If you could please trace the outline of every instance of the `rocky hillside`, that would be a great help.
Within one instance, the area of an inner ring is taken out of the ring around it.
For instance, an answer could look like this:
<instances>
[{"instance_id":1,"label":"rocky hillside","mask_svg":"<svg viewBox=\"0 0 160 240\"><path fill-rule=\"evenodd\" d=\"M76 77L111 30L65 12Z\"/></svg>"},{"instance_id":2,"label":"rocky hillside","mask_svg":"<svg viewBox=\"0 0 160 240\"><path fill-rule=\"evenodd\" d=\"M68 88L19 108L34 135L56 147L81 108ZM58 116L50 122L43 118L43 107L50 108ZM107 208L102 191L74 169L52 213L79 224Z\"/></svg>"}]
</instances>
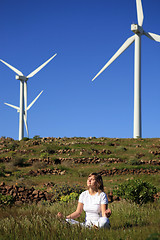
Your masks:
<instances>
[{"instance_id":1,"label":"rocky hillside","mask_svg":"<svg viewBox=\"0 0 160 240\"><path fill-rule=\"evenodd\" d=\"M73 183L81 183L84 187L88 173L95 171L100 173L104 178L104 182L106 189L110 189L116 185L120 181L122 182L130 178L143 178L154 183L159 188L160 168L160 139L125 139L97 138L93 137L85 138L52 138L54 137L42 138L37 136L32 139L24 138L23 140L19 141L9 138L0 137L0 193L7 195L8 194L12 195L17 202L37 202L43 200L53 200L53 187L57 183L73 185Z\"/></svg>"}]
</instances>

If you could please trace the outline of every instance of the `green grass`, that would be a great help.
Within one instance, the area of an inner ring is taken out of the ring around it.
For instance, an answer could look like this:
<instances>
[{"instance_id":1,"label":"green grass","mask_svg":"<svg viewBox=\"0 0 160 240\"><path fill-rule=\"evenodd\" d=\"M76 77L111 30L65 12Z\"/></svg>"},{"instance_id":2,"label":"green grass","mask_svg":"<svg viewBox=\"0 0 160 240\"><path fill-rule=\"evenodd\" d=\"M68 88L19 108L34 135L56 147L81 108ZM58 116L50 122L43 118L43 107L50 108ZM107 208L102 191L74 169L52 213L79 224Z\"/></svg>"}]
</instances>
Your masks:
<instances>
[{"instance_id":1,"label":"green grass","mask_svg":"<svg viewBox=\"0 0 160 240\"><path fill-rule=\"evenodd\" d=\"M76 209L77 202L65 203L56 203L51 206L44 205L34 206L36 205L29 206L8 208L0 210L0 214L1 218L0 223L0 239L27 239L67 239L118 239L138 239L145 240L151 234L156 233L160 233L159 225L160 219L159 209L160 207L160 203L156 203L140 206L123 201L121 202L116 202L109 205L112 210L112 215L110 219L111 223L111 230L98 229L100 230L82 228L79 226L69 226L63 223L56 218L57 211L60 211L67 215L68 214ZM79 219L80 223L84 221L84 212Z\"/></svg>"}]
</instances>

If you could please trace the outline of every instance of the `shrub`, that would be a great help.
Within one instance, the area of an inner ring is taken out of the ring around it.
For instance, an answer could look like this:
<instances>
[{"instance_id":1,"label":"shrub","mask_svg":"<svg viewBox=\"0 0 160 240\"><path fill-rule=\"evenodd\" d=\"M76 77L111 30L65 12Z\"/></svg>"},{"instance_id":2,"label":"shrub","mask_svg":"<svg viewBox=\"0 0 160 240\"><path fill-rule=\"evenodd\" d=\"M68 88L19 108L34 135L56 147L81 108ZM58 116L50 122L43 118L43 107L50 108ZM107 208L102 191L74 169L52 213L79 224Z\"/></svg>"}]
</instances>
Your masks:
<instances>
[{"instance_id":1,"label":"shrub","mask_svg":"<svg viewBox=\"0 0 160 240\"><path fill-rule=\"evenodd\" d=\"M87 174L84 170L79 169L81 170L78 170L78 173L79 177L87 177L88 176L88 172Z\"/></svg>"},{"instance_id":2,"label":"shrub","mask_svg":"<svg viewBox=\"0 0 160 240\"><path fill-rule=\"evenodd\" d=\"M2 139L6 139L6 136L1 136Z\"/></svg>"},{"instance_id":3,"label":"shrub","mask_svg":"<svg viewBox=\"0 0 160 240\"><path fill-rule=\"evenodd\" d=\"M46 167L47 164L43 162L33 162L32 166L34 170L42 169Z\"/></svg>"},{"instance_id":4,"label":"shrub","mask_svg":"<svg viewBox=\"0 0 160 240\"><path fill-rule=\"evenodd\" d=\"M130 165L141 165L142 164L140 160L133 156L132 155L126 163Z\"/></svg>"},{"instance_id":5,"label":"shrub","mask_svg":"<svg viewBox=\"0 0 160 240\"><path fill-rule=\"evenodd\" d=\"M57 145L55 144L47 144L49 145L45 145L43 151L43 152L47 152L49 154L53 154L58 150L61 148Z\"/></svg>"},{"instance_id":6,"label":"shrub","mask_svg":"<svg viewBox=\"0 0 160 240\"><path fill-rule=\"evenodd\" d=\"M46 147L45 145L44 152L47 152L49 154L54 154L55 152L54 146L51 145L47 145Z\"/></svg>"},{"instance_id":7,"label":"shrub","mask_svg":"<svg viewBox=\"0 0 160 240\"><path fill-rule=\"evenodd\" d=\"M53 158L51 159L54 165L55 164L58 165L56 164L61 164L61 160L57 158Z\"/></svg>"},{"instance_id":8,"label":"shrub","mask_svg":"<svg viewBox=\"0 0 160 240\"><path fill-rule=\"evenodd\" d=\"M141 165L142 163L137 159L131 159L127 161L127 164L134 165Z\"/></svg>"},{"instance_id":9,"label":"shrub","mask_svg":"<svg viewBox=\"0 0 160 240\"><path fill-rule=\"evenodd\" d=\"M25 166L25 159L22 157L18 157L20 156L16 157L12 160L13 166L16 166L21 167Z\"/></svg>"},{"instance_id":10,"label":"shrub","mask_svg":"<svg viewBox=\"0 0 160 240\"><path fill-rule=\"evenodd\" d=\"M66 147L65 145L64 150L70 150L71 148L67 146Z\"/></svg>"},{"instance_id":11,"label":"shrub","mask_svg":"<svg viewBox=\"0 0 160 240\"><path fill-rule=\"evenodd\" d=\"M36 135L32 138L35 140L41 139L40 135Z\"/></svg>"},{"instance_id":12,"label":"shrub","mask_svg":"<svg viewBox=\"0 0 160 240\"><path fill-rule=\"evenodd\" d=\"M18 144L16 144L15 142L9 145L9 146L12 151L16 151L15 150L18 146Z\"/></svg>"},{"instance_id":13,"label":"shrub","mask_svg":"<svg viewBox=\"0 0 160 240\"><path fill-rule=\"evenodd\" d=\"M5 176L5 166L1 166L0 169L0 176L3 176L1 177Z\"/></svg>"},{"instance_id":14,"label":"shrub","mask_svg":"<svg viewBox=\"0 0 160 240\"><path fill-rule=\"evenodd\" d=\"M73 193L68 194L70 195L66 194L68 195L63 195L60 197L60 201L65 202L69 202L75 200L77 200L79 196L79 194L75 192L71 192Z\"/></svg>"},{"instance_id":15,"label":"shrub","mask_svg":"<svg viewBox=\"0 0 160 240\"><path fill-rule=\"evenodd\" d=\"M84 192L84 190L81 186L76 184L77 185L70 186L67 184L62 184L64 185L59 184L55 184L52 188L53 198L52 196L51 202L60 201L62 195L63 196L70 195L72 192L73 194L73 192L78 194L79 195L83 190Z\"/></svg>"},{"instance_id":16,"label":"shrub","mask_svg":"<svg viewBox=\"0 0 160 240\"><path fill-rule=\"evenodd\" d=\"M46 159L50 156L49 155L47 152L43 152L42 154L41 152L40 158L45 159Z\"/></svg>"},{"instance_id":17,"label":"shrub","mask_svg":"<svg viewBox=\"0 0 160 240\"><path fill-rule=\"evenodd\" d=\"M159 240L160 238L160 234L158 233L153 233L149 235L146 240Z\"/></svg>"},{"instance_id":18,"label":"shrub","mask_svg":"<svg viewBox=\"0 0 160 240\"><path fill-rule=\"evenodd\" d=\"M14 199L13 196L9 195L2 195L0 192L0 207L5 206L6 206L10 205L14 203Z\"/></svg>"},{"instance_id":19,"label":"shrub","mask_svg":"<svg viewBox=\"0 0 160 240\"><path fill-rule=\"evenodd\" d=\"M28 141L30 139L27 137L23 137L22 141L23 140L24 141Z\"/></svg>"},{"instance_id":20,"label":"shrub","mask_svg":"<svg viewBox=\"0 0 160 240\"><path fill-rule=\"evenodd\" d=\"M21 178L23 176L21 171L17 170L19 171L15 171L14 175L16 178L17 179Z\"/></svg>"},{"instance_id":21,"label":"shrub","mask_svg":"<svg viewBox=\"0 0 160 240\"><path fill-rule=\"evenodd\" d=\"M7 162L9 163L5 163L5 170L8 172L12 172L12 173L16 171L17 169L16 165L15 167L13 163L14 162Z\"/></svg>"},{"instance_id":22,"label":"shrub","mask_svg":"<svg viewBox=\"0 0 160 240\"><path fill-rule=\"evenodd\" d=\"M158 193L157 192L157 189L151 184L140 179L138 180L130 180L123 184L118 185L118 187L117 188L113 190L114 194L127 200L129 200L141 205L150 201L153 202L154 200L154 194Z\"/></svg>"}]
</instances>

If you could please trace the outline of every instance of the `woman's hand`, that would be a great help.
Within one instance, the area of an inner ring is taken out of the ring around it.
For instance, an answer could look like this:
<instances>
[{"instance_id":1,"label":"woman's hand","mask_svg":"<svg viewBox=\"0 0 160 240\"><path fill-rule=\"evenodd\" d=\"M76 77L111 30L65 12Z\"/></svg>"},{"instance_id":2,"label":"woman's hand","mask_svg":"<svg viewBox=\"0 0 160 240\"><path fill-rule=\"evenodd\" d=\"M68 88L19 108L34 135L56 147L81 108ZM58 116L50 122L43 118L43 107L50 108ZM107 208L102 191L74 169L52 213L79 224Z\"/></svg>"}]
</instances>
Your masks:
<instances>
[{"instance_id":1,"label":"woman's hand","mask_svg":"<svg viewBox=\"0 0 160 240\"><path fill-rule=\"evenodd\" d=\"M61 212L57 212L59 213L55 216L58 218L63 219L64 217L62 213Z\"/></svg>"},{"instance_id":2,"label":"woman's hand","mask_svg":"<svg viewBox=\"0 0 160 240\"><path fill-rule=\"evenodd\" d=\"M110 210L109 208L105 210L105 214L108 219L111 215L111 208Z\"/></svg>"}]
</instances>

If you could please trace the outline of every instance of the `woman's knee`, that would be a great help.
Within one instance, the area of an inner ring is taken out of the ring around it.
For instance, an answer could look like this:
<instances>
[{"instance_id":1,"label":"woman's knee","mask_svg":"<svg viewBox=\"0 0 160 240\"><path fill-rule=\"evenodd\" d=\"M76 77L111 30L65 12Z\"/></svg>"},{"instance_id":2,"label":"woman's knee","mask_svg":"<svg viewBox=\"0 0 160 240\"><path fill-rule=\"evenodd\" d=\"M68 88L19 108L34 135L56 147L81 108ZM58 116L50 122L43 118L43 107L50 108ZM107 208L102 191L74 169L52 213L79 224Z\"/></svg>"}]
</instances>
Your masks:
<instances>
[{"instance_id":1,"label":"woman's knee","mask_svg":"<svg viewBox=\"0 0 160 240\"><path fill-rule=\"evenodd\" d=\"M99 223L99 227L102 228L110 228L110 223L108 218L106 217L101 217L98 222Z\"/></svg>"}]
</instances>

